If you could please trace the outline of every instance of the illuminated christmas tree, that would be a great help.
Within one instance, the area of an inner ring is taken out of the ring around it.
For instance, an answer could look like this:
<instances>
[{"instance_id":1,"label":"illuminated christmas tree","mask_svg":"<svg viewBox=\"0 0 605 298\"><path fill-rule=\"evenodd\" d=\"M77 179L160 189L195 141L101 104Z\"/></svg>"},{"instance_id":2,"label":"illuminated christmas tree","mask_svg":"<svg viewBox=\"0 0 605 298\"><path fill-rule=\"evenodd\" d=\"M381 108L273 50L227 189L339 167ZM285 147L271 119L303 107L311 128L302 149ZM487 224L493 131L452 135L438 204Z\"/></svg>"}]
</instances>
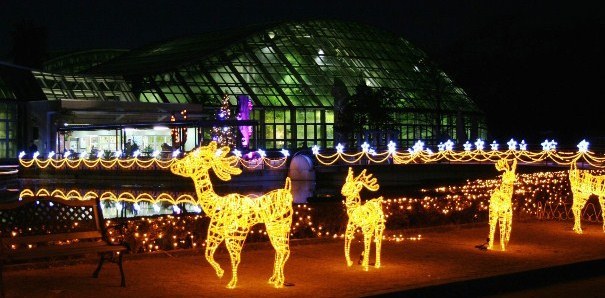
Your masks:
<instances>
[{"instance_id":1,"label":"illuminated christmas tree","mask_svg":"<svg viewBox=\"0 0 605 298\"><path fill-rule=\"evenodd\" d=\"M236 142L235 141L236 139L232 127L226 126L214 126L212 130L212 139L217 142L219 146L235 146ZM232 119L231 114L229 100L229 96L224 94L221 106L217 112L216 116L216 120L221 121L230 120Z\"/></svg>"}]
</instances>

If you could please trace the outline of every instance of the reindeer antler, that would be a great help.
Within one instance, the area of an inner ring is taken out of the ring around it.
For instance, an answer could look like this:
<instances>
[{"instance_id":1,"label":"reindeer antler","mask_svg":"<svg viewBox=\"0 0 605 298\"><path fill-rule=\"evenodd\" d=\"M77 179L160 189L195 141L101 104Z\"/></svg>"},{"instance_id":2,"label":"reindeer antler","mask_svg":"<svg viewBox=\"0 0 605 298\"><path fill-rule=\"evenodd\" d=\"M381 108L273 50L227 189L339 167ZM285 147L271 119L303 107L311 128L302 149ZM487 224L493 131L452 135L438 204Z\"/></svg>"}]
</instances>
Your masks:
<instances>
[{"instance_id":1,"label":"reindeer antler","mask_svg":"<svg viewBox=\"0 0 605 298\"><path fill-rule=\"evenodd\" d=\"M356 179L356 181L358 181L362 183L368 190L372 191L376 191L379 189L379 185L377 183L377 178L372 178L373 174L366 174L366 169L364 169Z\"/></svg>"},{"instance_id":2,"label":"reindeer antler","mask_svg":"<svg viewBox=\"0 0 605 298\"><path fill-rule=\"evenodd\" d=\"M236 175L241 173L241 169L234 167L237 163L238 160L236 156L232 156L226 157L230 150L228 146L218 148L217 143L213 141L206 146L202 146L191 152L182 159L172 164L170 169L172 173L183 176L195 178L208 173L207 171L211 168L219 179L226 181L230 180L232 175Z\"/></svg>"},{"instance_id":3,"label":"reindeer antler","mask_svg":"<svg viewBox=\"0 0 605 298\"><path fill-rule=\"evenodd\" d=\"M227 181L231 179L231 175L237 175L241 173L241 169L233 167L237 162L237 157L235 156L226 157L230 150L229 146L224 146L218 149L213 153L212 160L212 168L217 177L223 181ZM210 143L215 145L216 148L216 144L214 141Z\"/></svg>"}]
</instances>

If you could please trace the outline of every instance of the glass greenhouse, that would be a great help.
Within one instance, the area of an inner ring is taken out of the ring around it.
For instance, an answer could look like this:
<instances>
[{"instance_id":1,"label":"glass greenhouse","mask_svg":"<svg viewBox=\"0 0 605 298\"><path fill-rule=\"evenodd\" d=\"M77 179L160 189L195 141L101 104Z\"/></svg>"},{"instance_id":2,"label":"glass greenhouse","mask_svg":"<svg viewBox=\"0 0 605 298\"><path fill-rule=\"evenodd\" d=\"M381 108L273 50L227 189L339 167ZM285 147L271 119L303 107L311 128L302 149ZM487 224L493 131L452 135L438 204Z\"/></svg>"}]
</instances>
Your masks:
<instances>
[{"instance_id":1,"label":"glass greenhouse","mask_svg":"<svg viewBox=\"0 0 605 298\"><path fill-rule=\"evenodd\" d=\"M254 105L249 119L257 121L251 143L261 148L294 149L309 148L316 144L323 148L335 146L335 81L343 82L347 95L352 95L357 85L364 84L370 88L387 89L396 97L388 111L396 123L387 136L397 142L399 147L410 147L419 139L430 147L449 139L457 143L486 137L487 129L483 113L464 91L460 88L421 51L402 38L385 31L358 23L329 20L300 21L246 27L167 41L128 51L89 51L55 58L47 64L46 69L28 71L40 90L28 99L53 101L74 100L172 105L175 112L181 105L198 106L197 119L213 119L224 95L228 94L232 107L237 106L237 95L248 95ZM11 94L9 84L0 95ZM78 117L77 113L69 113L72 121ZM10 72L0 70L0 78ZM121 120L104 119L111 124ZM56 133L56 129L48 129L49 134ZM365 136L358 136L360 143ZM12 83L13 90L19 84ZM137 118L133 113L130 121Z\"/></svg>"}]
</instances>

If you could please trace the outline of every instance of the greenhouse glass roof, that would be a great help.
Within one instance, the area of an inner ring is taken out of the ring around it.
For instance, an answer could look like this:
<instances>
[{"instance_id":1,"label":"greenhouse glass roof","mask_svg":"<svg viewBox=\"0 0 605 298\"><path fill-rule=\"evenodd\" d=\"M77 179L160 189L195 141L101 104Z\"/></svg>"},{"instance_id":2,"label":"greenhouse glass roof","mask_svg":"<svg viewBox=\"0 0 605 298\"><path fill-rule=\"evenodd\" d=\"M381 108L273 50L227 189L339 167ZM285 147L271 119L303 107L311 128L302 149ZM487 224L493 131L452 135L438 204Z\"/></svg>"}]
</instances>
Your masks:
<instances>
[{"instance_id":1,"label":"greenhouse glass roof","mask_svg":"<svg viewBox=\"0 0 605 298\"><path fill-rule=\"evenodd\" d=\"M193 37L171 40L131 51L83 72L92 75L114 75L124 77L128 82L137 86L137 96L141 101L188 102L199 102L201 98L205 98L204 104L219 105L223 94L248 94L257 106L274 107L305 107L331 108L334 102L332 91L335 79L342 80L351 94L360 81L371 87L391 89L400 98L393 108L411 111L420 110L458 111L482 114L476 105L461 88L457 87L451 79L433 63L425 53L402 38L385 31L359 23L329 20L316 20L300 22L287 22L208 33Z\"/></svg>"}]
</instances>

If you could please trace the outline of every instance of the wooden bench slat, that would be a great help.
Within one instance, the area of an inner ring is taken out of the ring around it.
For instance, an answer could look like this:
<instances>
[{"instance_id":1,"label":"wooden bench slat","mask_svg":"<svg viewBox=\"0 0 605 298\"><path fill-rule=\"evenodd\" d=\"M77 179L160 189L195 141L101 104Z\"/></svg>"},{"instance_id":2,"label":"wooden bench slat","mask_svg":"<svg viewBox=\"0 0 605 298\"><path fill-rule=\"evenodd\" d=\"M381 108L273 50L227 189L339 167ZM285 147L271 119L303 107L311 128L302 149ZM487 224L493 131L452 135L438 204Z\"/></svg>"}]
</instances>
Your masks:
<instances>
[{"instance_id":1,"label":"wooden bench slat","mask_svg":"<svg viewBox=\"0 0 605 298\"><path fill-rule=\"evenodd\" d=\"M66 233L54 234L36 235L28 236L8 237L2 238L2 241L5 246L9 247L14 244L33 244L43 242L48 242L69 240L76 239L88 239L101 238L102 236L100 231L87 231L85 232L80 232Z\"/></svg>"},{"instance_id":2,"label":"wooden bench slat","mask_svg":"<svg viewBox=\"0 0 605 298\"><path fill-rule=\"evenodd\" d=\"M73 255L80 255L105 252L118 252L127 250L124 246L116 246L108 245L100 241L97 245L85 245L81 246L73 245L52 247L52 248L45 247L41 249L36 248L10 251L5 254L1 259L8 260L16 260L35 259L57 257Z\"/></svg>"}]
</instances>

